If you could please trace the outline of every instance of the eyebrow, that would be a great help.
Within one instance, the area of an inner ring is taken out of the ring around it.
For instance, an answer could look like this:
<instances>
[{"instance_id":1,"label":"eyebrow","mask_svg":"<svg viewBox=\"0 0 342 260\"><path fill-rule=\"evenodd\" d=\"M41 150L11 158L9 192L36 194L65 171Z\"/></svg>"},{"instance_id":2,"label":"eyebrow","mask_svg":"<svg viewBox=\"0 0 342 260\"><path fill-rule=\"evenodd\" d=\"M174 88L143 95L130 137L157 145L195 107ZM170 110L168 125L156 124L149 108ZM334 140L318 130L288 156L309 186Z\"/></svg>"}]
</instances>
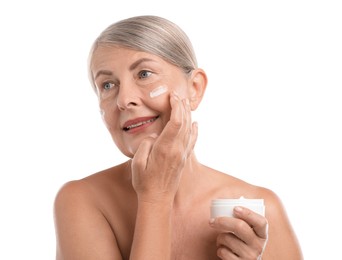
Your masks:
<instances>
[{"instance_id":1,"label":"eyebrow","mask_svg":"<svg viewBox=\"0 0 342 260\"><path fill-rule=\"evenodd\" d=\"M98 77L101 75L106 75L111 76L114 74L110 71L106 70L101 70L97 72L94 78L95 81L97 78Z\"/></svg>"},{"instance_id":2,"label":"eyebrow","mask_svg":"<svg viewBox=\"0 0 342 260\"><path fill-rule=\"evenodd\" d=\"M130 71L134 70L134 69L140 65L141 63L146 62L155 62L155 60L148 58L142 58L136 61L132 64L131 65L129 68Z\"/></svg>"},{"instance_id":3,"label":"eyebrow","mask_svg":"<svg viewBox=\"0 0 342 260\"><path fill-rule=\"evenodd\" d=\"M147 58L141 58L130 65L129 70L131 71L137 68L141 63L146 62L155 62L155 60ZM95 81L100 75L102 75L112 76L114 74L111 71L107 70L101 70L97 72L94 78Z\"/></svg>"}]
</instances>

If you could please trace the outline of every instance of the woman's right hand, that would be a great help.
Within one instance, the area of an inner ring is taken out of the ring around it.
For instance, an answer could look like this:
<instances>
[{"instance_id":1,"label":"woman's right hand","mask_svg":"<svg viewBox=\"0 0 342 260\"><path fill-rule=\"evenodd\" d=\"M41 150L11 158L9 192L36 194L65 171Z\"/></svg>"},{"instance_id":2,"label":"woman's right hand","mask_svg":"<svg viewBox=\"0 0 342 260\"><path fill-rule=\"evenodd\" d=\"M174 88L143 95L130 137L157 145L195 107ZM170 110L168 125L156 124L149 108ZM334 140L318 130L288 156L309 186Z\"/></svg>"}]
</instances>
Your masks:
<instances>
[{"instance_id":1,"label":"woman's right hand","mask_svg":"<svg viewBox=\"0 0 342 260\"><path fill-rule=\"evenodd\" d=\"M162 132L159 136L150 136L142 141L132 160L132 183L139 199L148 202L157 202L166 199L173 200L177 190L185 163L192 152L197 139L197 124L191 122L191 110L188 98L181 100L176 93L171 93L170 97L171 111L170 119Z\"/></svg>"}]
</instances>

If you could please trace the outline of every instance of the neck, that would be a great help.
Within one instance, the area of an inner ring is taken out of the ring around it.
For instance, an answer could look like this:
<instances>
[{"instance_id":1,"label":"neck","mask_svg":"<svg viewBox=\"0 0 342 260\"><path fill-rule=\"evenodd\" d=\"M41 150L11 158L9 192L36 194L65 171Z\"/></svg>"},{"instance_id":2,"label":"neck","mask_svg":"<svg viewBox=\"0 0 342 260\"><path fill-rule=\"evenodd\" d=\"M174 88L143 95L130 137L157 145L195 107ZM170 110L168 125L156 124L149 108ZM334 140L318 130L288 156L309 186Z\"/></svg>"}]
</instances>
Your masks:
<instances>
[{"instance_id":1,"label":"neck","mask_svg":"<svg viewBox=\"0 0 342 260\"><path fill-rule=\"evenodd\" d=\"M174 206L177 208L183 208L188 207L191 202L197 197L198 193L202 191L202 184L206 184L209 179L204 177L205 173L204 166L198 162L194 152L189 156L184 167L179 185L174 201ZM132 160L126 161L126 168L129 173L127 176L129 176L129 181L131 181L131 164Z\"/></svg>"},{"instance_id":2,"label":"neck","mask_svg":"<svg viewBox=\"0 0 342 260\"><path fill-rule=\"evenodd\" d=\"M182 208L183 207L187 207L190 202L191 204L196 196L196 192L200 190L199 188L203 182L203 177L204 173L203 168L204 166L199 163L193 151L193 153L189 157L183 170L182 175L177 193L174 202L174 206Z\"/></svg>"}]
</instances>

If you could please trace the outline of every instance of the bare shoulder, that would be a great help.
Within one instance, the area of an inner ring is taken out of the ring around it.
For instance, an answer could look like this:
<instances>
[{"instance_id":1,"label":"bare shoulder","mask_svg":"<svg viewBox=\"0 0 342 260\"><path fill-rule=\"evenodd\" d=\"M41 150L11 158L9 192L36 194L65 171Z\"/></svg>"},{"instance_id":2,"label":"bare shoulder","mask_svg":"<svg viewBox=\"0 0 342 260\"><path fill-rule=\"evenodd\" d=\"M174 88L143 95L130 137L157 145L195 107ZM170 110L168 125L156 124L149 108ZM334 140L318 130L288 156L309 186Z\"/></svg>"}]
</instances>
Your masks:
<instances>
[{"instance_id":1,"label":"bare shoulder","mask_svg":"<svg viewBox=\"0 0 342 260\"><path fill-rule=\"evenodd\" d=\"M214 188L222 192L222 196L228 196L231 198L238 198L242 196L246 198L257 198L264 199L266 205L269 209L271 214L272 211L279 212L283 207L280 199L275 192L268 188L260 186L255 185L244 180L238 178L232 175L214 170L211 169L211 173L214 178L216 184Z\"/></svg>"},{"instance_id":2,"label":"bare shoulder","mask_svg":"<svg viewBox=\"0 0 342 260\"><path fill-rule=\"evenodd\" d=\"M246 198L259 198L264 199L265 207L265 216L268 222L268 226L269 230L268 235L268 242L262 259L279 259L277 260L288 259L299 260L303 259L302 253L295 233L292 227L286 211L280 198L275 192L268 188L254 185L232 176L225 174L218 173L217 176L222 184L220 190L224 191L222 196L228 196L232 198L237 198L243 196Z\"/></svg>"},{"instance_id":3,"label":"bare shoulder","mask_svg":"<svg viewBox=\"0 0 342 260\"><path fill-rule=\"evenodd\" d=\"M54 205L55 214L62 214L67 211L67 213L69 216L73 213L78 212L80 208L84 208L87 204L87 207L91 207L93 202L93 198L90 194L89 187L84 180L74 180L66 183L61 187L57 193L55 198Z\"/></svg>"},{"instance_id":4,"label":"bare shoulder","mask_svg":"<svg viewBox=\"0 0 342 260\"><path fill-rule=\"evenodd\" d=\"M61 204L65 205L65 203L70 204L68 203L77 204L79 203L73 203L74 199L84 199L87 194L86 190L86 186L83 180L74 180L66 183L61 187L57 193L55 200L55 206L59 206Z\"/></svg>"},{"instance_id":5,"label":"bare shoulder","mask_svg":"<svg viewBox=\"0 0 342 260\"><path fill-rule=\"evenodd\" d=\"M271 190L264 187L258 186L236 177L232 175L215 170L209 168L209 172L214 184L213 185L214 189L220 193L215 196L230 198L238 198L242 196L246 198L262 198L266 201L270 201L270 203L277 203L277 195Z\"/></svg>"},{"instance_id":6,"label":"bare shoulder","mask_svg":"<svg viewBox=\"0 0 342 260\"><path fill-rule=\"evenodd\" d=\"M99 193L107 188L111 184L103 185L111 179L110 170L108 170L88 177L84 179L72 181L68 182L62 186L55 197L54 206L54 211L57 247L57 259L122 259L118 246L112 246L117 244L117 240L102 210L103 209L99 201L106 196Z\"/></svg>"},{"instance_id":7,"label":"bare shoulder","mask_svg":"<svg viewBox=\"0 0 342 260\"><path fill-rule=\"evenodd\" d=\"M97 204L107 196L110 196L111 199L115 199L115 194L112 193L119 193L123 190L127 190L131 185L131 177L127 173L128 162L121 164L90 175L82 179L70 181L66 183L62 186L58 192L56 198L55 203L57 206L59 201L63 201L63 203L73 203L69 200L77 200L79 205L87 204L91 205L93 203Z\"/></svg>"},{"instance_id":8,"label":"bare shoulder","mask_svg":"<svg viewBox=\"0 0 342 260\"><path fill-rule=\"evenodd\" d=\"M117 169L114 167L91 175L79 180L75 180L67 182L61 187L57 193L55 200L55 209L58 210L59 206L64 206L62 207L70 206L74 209L77 209L79 207L83 207L86 205L90 206L95 203L96 205L96 194L101 190L105 190L108 186L112 187L116 185L117 181L115 181Z\"/></svg>"}]
</instances>

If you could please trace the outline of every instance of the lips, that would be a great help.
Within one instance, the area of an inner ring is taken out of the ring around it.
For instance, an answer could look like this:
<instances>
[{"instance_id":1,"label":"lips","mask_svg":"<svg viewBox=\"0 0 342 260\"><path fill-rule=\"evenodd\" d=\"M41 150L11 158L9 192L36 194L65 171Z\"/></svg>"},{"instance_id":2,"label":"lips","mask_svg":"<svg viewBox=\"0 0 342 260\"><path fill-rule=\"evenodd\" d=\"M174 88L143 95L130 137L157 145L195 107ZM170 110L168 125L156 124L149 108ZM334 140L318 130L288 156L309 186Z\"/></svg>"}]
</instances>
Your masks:
<instances>
[{"instance_id":1,"label":"lips","mask_svg":"<svg viewBox=\"0 0 342 260\"><path fill-rule=\"evenodd\" d=\"M132 120L127 121L124 125L123 128L124 131L128 131L143 127L144 126L153 122L157 119L158 119L159 116L155 116L157 117L143 117Z\"/></svg>"}]
</instances>

